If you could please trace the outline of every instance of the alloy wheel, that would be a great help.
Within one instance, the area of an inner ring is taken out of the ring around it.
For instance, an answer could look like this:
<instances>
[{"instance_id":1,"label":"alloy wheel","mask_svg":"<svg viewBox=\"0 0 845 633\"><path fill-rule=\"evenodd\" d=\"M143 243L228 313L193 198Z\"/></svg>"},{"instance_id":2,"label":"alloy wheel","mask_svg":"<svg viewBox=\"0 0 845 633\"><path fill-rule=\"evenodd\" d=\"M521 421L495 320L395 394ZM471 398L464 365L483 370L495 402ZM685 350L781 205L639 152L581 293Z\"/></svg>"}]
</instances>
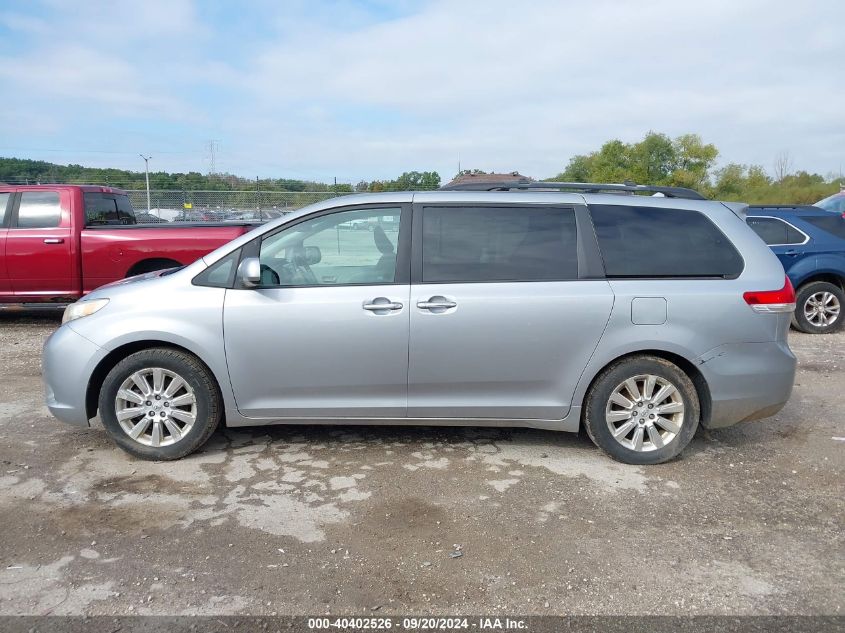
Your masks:
<instances>
[{"instance_id":1,"label":"alloy wheel","mask_svg":"<svg viewBox=\"0 0 845 633\"><path fill-rule=\"evenodd\" d=\"M605 418L608 427L614 439L626 448L639 452L646 452L660 449L672 442L680 431L683 424L685 407L683 399L677 387L663 377L649 374L635 376L626 380L614 389L606 405Z\"/></svg>"},{"instance_id":2,"label":"alloy wheel","mask_svg":"<svg viewBox=\"0 0 845 633\"><path fill-rule=\"evenodd\" d=\"M808 322L817 327L829 327L839 318L841 307L839 300L836 295L828 291L821 291L813 294L808 297L803 307L805 317Z\"/></svg>"},{"instance_id":3,"label":"alloy wheel","mask_svg":"<svg viewBox=\"0 0 845 633\"><path fill-rule=\"evenodd\" d=\"M124 432L131 438L142 445L154 447L168 446L177 443L189 433L195 424L197 416L197 399L193 388L178 373L158 367L142 369L133 373L120 385L115 400L115 410L117 421Z\"/></svg>"}]
</instances>

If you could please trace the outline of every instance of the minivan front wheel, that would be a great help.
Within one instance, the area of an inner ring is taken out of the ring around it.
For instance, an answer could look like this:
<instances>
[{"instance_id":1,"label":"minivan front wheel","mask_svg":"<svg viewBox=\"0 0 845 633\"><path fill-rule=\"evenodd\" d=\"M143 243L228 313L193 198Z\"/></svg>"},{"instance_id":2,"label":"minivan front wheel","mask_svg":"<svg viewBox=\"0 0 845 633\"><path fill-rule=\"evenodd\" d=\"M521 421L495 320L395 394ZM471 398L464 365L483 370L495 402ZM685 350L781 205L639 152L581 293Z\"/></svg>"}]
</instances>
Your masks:
<instances>
[{"instance_id":1,"label":"minivan front wheel","mask_svg":"<svg viewBox=\"0 0 845 633\"><path fill-rule=\"evenodd\" d=\"M156 348L137 352L120 361L106 376L99 396L99 412L104 426L114 441L122 448L136 457L148 460L171 460L181 458L202 446L214 431L222 418L221 398L215 381L209 370L196 358L182 351L165 348Z\"/></svg>"},{"instance_id":2,"label":"minivan front wheel","mask_svg":"<svg viewBox=\"0 0 845 633\"><path fill-rule=\"evenodd\" d=\"M828 282L819 281L807 284L799 288L796 299L796 309L793 316L793 324L799 331L812 334L823 333L831 333L840 330L845 324L842 312L845 301L845 292L838 286Z\"/></svg>"},{"instance_id":3,"label":"minivan front wheel","mask_svg":"<svg viewBox=\"0 0 845 633\"><path fill-rule=\"evenodd\" d=\"M663 358L652 356L636 356L623 359L607 368L595 381L587 397L584 420L587 432L592 441L615 459L630 464L655 464L667 461L678 455L691 440L699 423L700 405L696 390L691 380L680 368Z\"/></svg>"}]
</instances>

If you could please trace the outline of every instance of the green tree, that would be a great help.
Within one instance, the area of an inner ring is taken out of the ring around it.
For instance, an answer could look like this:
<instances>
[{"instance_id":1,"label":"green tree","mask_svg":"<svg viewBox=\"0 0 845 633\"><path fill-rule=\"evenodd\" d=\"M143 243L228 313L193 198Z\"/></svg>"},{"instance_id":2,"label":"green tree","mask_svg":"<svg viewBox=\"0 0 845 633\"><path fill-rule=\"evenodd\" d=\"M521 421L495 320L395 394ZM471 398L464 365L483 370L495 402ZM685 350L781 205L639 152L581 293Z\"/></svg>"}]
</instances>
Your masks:
<instances>
[{"instance_id":1,"label":"green tree","mask_svg":"<svg viewBox=\"0 0 845 633\"><path fill-rule=\"evenodd\" d=\"M718 151L714 144L704 144L700 136L693 134L686 134L676 138L673 143L677 160L669 184L676 186L682 186L694 188L700 188L709 182L709 172L714 165L718 156Z\"/></svg>"},{"instance_id":2,"label":"green tree","mask_svg":"<svg viewBox=\"0 0 845 633\"><path fill-rule=\"evenodd\" d=\"M405 172L396 179L383 181L379 180L367 181L361 181L355 187L355 191L369 191L369 192L392 191L434 190L440 186L441 179L437 172L430 171L422 172L413 171L409 172Z\"/></svg>"},{"instance_id":3,"label":"green tree","mask_svg":"<svg viewBox=\"0 0 845 633\"><path fill-rule=\"evenodd\" d=\"M592 174L592 160L590 156L586 155L576 155L571 158L565 170L552 179L565 182L589 182Z\"/></svg>"},{"instance_id":4,"label":"green tree","mask_svg":"<svg viewBox=\"0 0 845 633\"><path fill-rule=\"evenodd\" d=\"M565 170L554 179L564 181L613 183L629 180L642 184L702 187L708 180L708 173L714 164L719 152L713 144L704 144L699 135L689 134L680 136L673 140L664 134L649 132L640 142L628 144L616 139L604 143L597 152L572 157Z\"/></svg>"},{"instance_id":5,"label":"green tree","mask_svg":"<svg viewBox=\"0 0 845 633\"><path fill-rule=\"evenodd\" d=\"M455 175L453 179L466 175L485 175L491 173L480 169L462 169Z\"/></svg>"}]
</instances>

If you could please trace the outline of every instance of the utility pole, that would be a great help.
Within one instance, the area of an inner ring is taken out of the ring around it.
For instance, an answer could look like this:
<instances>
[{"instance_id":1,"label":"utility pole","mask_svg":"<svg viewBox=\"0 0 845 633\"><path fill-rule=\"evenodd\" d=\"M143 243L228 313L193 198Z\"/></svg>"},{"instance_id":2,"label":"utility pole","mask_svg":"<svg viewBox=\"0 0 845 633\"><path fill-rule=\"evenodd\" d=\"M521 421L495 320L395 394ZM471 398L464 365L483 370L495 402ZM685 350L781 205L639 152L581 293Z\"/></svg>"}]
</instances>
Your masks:
<instances>
[{"instance_id":1,"label":"utility pole","mask_svg":"<svg viewBox=\"0 0 845 633\"><path fill-rule=\"evenodd\" d=\"M146 192L147 202L147 214L151 213L151 199L150 194L149 171L149 160L153 157L149 156L144 156L143 154L139 154L141 158L145 161Z\"/></svg>"}]
</instances>

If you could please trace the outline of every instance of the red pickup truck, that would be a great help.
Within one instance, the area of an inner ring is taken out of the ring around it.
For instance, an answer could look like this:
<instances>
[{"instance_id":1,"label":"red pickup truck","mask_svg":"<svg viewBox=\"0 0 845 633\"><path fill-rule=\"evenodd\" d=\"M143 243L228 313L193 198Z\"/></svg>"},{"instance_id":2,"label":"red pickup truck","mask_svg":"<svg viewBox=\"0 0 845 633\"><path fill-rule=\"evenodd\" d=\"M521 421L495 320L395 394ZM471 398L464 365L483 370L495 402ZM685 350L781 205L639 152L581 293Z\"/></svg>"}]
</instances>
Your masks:
<instances>
[{"instance_id":1,"label":"red pickup truck","mask_svg":"<svg viewBox=\"0 0 845 633\"><path fill-rule=\"evenodd\" d=\"M254 227L251 223L180 223L138 224L126 192L107 187L70 185L9 186L0 184L0 303L68 303L104 284L133 275L188 264Z\"/></svg>"}]
</instances>

